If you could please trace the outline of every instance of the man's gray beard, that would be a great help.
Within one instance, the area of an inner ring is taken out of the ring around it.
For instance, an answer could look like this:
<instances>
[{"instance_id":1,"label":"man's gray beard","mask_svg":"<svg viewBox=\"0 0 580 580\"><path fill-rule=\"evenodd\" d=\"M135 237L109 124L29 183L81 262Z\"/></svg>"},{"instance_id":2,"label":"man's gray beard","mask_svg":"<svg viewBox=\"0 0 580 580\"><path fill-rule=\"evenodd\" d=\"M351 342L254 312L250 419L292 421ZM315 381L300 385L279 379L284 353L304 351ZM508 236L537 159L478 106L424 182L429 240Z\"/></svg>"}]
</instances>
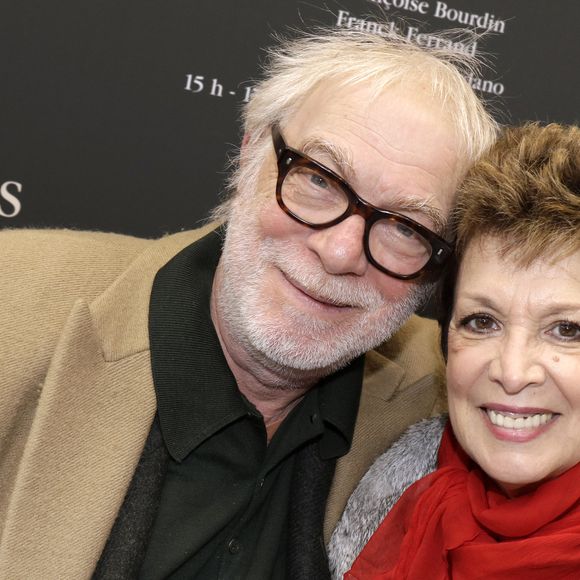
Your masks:
<instances>
[{"instance_id":1,"label":"man's gray beard","mask_svg":"<svg viewBox=\"0 0 580 580\"><path fill-rule=\"evenodd\" d=\"M278 386L289 389L294 381L314 381L339 369L358 356L374 348L391 337L430 294L431 286L412 286L408 295L397 302L390 302L370 284L356 277L331 275L312 264L298 264L300 253L293 243L270 239L260 240L256 234L256 227L248 214L240 220L239 207L232 211L221 261L222 273L222 287L217 297L219 313L231 336L255 362L284 380ZM328 301L359 306L360 316L336 321L322 320L286 305L282 319L267 316L268 306L260 292L267 269L272 266L278 268L289 278Z\"/></svg>"}]
</instances>

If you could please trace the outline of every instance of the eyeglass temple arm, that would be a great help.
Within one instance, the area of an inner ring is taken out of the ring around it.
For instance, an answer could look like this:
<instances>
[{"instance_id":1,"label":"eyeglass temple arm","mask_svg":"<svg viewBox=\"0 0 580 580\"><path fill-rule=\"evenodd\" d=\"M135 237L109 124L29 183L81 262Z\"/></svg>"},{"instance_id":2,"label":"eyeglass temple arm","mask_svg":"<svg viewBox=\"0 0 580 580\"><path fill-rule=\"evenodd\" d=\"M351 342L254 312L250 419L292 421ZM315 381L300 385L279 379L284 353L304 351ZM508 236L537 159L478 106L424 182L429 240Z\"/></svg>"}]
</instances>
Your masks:
<instances>
[{"instance_id":1,"label":"eyeglass temple arm","mask_svg":"<svg viewBox=\"0 0 580 580\"><path fill-rule=\"evenodd\" d=\"M281 158L283 152L287 147L285 142L282 136L278 124L273 125L271 130L276 156L278 160Z\"/></svg>"}]
</instances>

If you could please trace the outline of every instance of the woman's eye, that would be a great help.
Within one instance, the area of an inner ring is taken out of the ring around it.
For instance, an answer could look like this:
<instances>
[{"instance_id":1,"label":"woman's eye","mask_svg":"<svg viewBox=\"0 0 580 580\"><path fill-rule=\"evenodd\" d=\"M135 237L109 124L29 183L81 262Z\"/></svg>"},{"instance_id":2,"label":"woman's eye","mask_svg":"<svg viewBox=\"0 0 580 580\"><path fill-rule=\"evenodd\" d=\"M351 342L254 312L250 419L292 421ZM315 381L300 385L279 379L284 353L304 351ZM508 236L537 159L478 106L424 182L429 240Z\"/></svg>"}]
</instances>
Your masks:
<instances>
[{"instance_id":1,"label":"woman's eye","mask_svg":"<svg viewBox=\"0 0 580 580\"><path fill-rule=\"evenodd\" d=\"M580 341L580 325L573 322L566 321L562 321L557 323L551 328L549 332L557 339L564 341Z\"/></svg>"},{"instance_id":2,"label":"woman's eye","mask_svg":"<svg viewBox=\"0 0 580 580\"><path fill-rule=\"evenodd\" d=\"M499 326L496 320L488 315L476 314L463 318L460 322L460 326L467 329L469 331L477 333L486 333L498 330Z\"/></svg>"}]
</instances>

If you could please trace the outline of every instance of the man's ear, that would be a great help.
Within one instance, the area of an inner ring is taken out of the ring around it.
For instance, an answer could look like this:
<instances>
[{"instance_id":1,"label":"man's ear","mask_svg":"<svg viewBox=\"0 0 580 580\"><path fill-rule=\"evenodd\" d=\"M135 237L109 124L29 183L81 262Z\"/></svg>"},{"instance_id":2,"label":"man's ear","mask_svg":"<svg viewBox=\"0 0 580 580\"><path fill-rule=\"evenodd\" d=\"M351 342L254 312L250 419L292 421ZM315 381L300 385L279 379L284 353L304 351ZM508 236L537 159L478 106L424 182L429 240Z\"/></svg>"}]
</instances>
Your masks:
<instances>
[{"instance_id":1,"label":"man's ear","mask_svg":"<svg viewBox=\"0 0 580 580\"><path fill-rule=\"evenodd\" d=\"M246 145L247 145L250 139L251 135L250 133L245 133L242 140L240 148L240 152L242 156L245 152Z\"/></svg>"},{"instance_id":2,"label":"man's ear","mask_svg":"<svg viewBox=\"0 0 580 580\"><path fill-rule=\"evenodd\" d=\"M251 136L251 133L244 133L240 146L238 159L240 164L244 164L244 163L249 152L249 144Z\"/></svg>"}]
</instances>

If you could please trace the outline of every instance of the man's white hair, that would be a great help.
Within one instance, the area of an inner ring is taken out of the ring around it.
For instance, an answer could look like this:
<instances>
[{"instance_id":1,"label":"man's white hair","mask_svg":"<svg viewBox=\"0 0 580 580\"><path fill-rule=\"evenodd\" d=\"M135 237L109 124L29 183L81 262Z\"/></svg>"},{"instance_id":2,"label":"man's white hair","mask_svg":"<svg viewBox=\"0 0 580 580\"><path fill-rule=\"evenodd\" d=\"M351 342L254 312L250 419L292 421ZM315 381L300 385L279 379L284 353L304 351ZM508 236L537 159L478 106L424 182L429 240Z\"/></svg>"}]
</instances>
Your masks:
<instances>
[{"instance_id":1,"label":"man's white hair","mask_svg":"<svg viewBox=\"0 0 580 580\"><path fill-rule=\"evenodd\" d=\"M369 83L377 96L391 85L419 86L429 91L435 101L440 103L455 127L466 169L476 161L495 141L498 129L497 124L476 95L465 77L478 70L480 64L474 56L439 48L423 48L399 35L381 36L371 32L335 29L312 33L308 33L291 40L282 40L268 51L263 80L256 85L254 94L242 113L244 131L246 138L243 149L244 162L240 163L240 153L232 159L233 167L229 188L233 196L245 186L254 187L263 164L271 148L270 129L275 124L284 125L305 99L320 83L332 81L345 88L360 83ZM226 200L214 211L213 218L228 219L230 202Z\"/></svg>"}]
</instances>

